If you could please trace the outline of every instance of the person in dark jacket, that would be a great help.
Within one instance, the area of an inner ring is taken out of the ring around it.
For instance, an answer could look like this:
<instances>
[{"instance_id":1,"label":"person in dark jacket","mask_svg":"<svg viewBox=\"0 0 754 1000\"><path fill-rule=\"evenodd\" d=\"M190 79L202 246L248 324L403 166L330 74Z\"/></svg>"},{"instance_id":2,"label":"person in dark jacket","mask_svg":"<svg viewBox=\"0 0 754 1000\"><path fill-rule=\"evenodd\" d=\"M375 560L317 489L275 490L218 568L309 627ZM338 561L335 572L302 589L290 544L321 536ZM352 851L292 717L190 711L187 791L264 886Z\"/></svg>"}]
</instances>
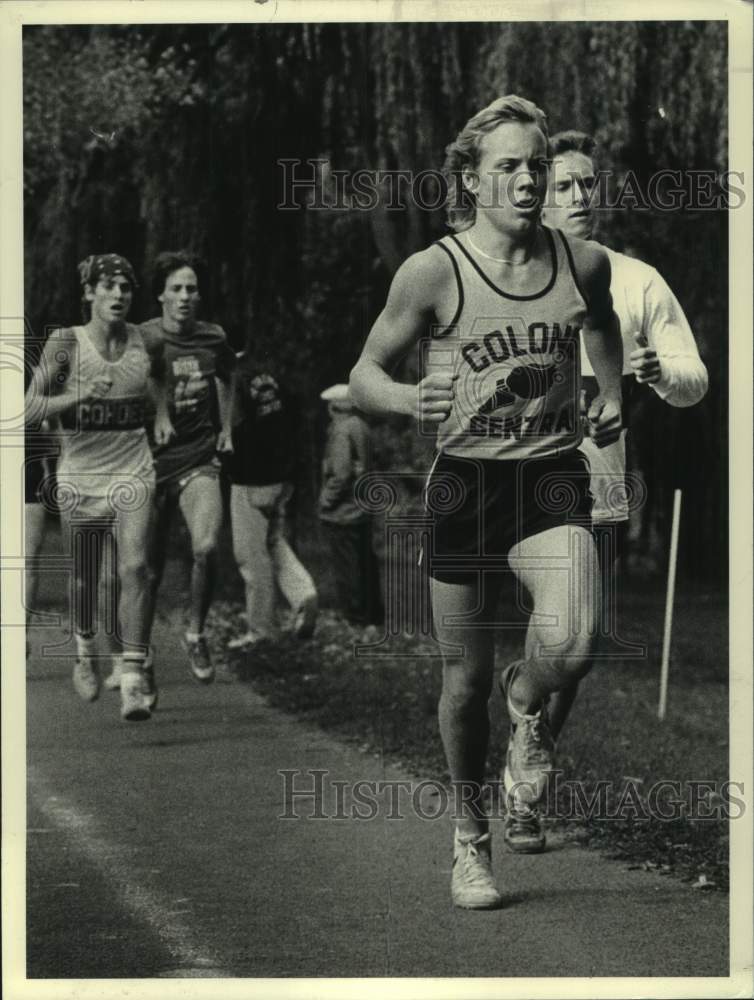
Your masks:
<instances>
[{"instance_id":1,"label":"person in dark jacket","mask_svg":"<svg viewBox=\"0 0 754 1000\"><path fill-rule=\"evenodd\" d=\"M294 612L294 630L300 638L313 634L317 616L318 601L316 588L311 576L299 560L285 537L286 509L293 493L295 451L293 443L297 440L296 415L292 398L271 374L256 366L246 352L238 355L238 366L235 374L233 416L233 452L227 456L226 467L231 483L231 520L234 555L245 586L248 632L228 643L230 648L247 648L275 634L276 585Z\"/></svg>"},{"instance_id":2,"label":"person in dark jacket","mask_svg":"<svg viewBox=\"0 0 754 1000\"><path fill-rule=\"evenodd\" d=\"M384 612L377 559L373 547L370 515L358 504L355 494L355 485L360 476L367 471L369 462L369 431L367 423L355 408L346 385L334 385L320 395L328 404L330 421L322 469L322 483L319 501L319 517L332 554L339 602L342 610L353 624L365 626L383 624Z\"/></svg>"}]
</instances>

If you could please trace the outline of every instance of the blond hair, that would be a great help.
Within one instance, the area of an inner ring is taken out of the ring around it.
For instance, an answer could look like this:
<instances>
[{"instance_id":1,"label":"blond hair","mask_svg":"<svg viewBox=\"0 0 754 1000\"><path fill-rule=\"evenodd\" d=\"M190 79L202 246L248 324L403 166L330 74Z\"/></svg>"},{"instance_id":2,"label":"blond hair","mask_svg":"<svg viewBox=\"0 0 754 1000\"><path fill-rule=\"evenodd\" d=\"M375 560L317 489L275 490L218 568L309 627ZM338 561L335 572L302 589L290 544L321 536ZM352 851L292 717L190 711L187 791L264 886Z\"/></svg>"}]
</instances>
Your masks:
<instances>
[{"instance_id":1,"label":"blond hair","mask_svg":"<svg viewBox=\"0 0 754 1000\"><path fill-rule=\"evenodd\" d=\"M457 232L468 228L474 223L476 216L476 199L463 183L463 170L467 167L474 168L479 164L481 140L502 123L511 122L532 123L538 127L548 142L549 152L549 140L546 116L534 103L516 95L509 95L499 98L470 118L454 140L446 148L446 155L442 170L447 186L445 205L449 227Z\"/></svg>"}]
</instances>

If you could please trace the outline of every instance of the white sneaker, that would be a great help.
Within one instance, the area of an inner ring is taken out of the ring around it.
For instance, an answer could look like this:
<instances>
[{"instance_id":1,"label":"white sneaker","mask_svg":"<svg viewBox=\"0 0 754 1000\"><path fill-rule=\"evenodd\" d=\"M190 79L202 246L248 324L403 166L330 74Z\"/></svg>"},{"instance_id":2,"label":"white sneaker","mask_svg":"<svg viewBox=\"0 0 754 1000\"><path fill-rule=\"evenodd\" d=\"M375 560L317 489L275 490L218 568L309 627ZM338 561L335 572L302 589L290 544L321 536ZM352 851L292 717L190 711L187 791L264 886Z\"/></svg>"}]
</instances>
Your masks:
<instances>
[{"instance_id":1,"label":"white sneaker","mask_svg":"<svg viewBox=\"0 0 754 1000\"><path fill-rule=\"evenodd\" d=\"M121 716L124 721L144 721L149 719L151 714L146 686L141 672L122 673L120 686L121 696Z\"/></svg>"},{"instance_id":2,"label":"white sneaker","mask_svg":"<svg viewBox=\"0 0 754 1000\"><path fill-rule=\"evenodd\" d=\"M504 783L507 794L513 797L517 807L534 807L546 796L548 783L555 766L555 744L549 729L549 722L545 705L535 714L523 714L513 706L509 694L511 683L520 663L514 663L504 671L500 680L500 687L506 702L511 724L504 774Z\"/></svg>"},{"instance_id":3,"label":"white sneaker","mask_svg":"<svg viewBox=\"0 0 754 1000\"><path fill-rule=\"evenodd\" d=\"M152 649L150 648L142 669L143 669L147 685L148 692L153 699L153 703L149 707L154 710L157 698L157 691L154 676L154 662ZM106 690L112 691L120 689L122 670L122 656L113 656L111 673L104 679L103 684Z\"/></svg>"},{"instance_id":4,"label":"white sneaker","mask_svg":"<svg viewBox=\"0 0 754 1000\"><path fill-rule=\"evenodd\" d=\"M502 905L502 898L495 885L491 863L491 837L488 832L482 835L461 837L456 828L454 840L454 854L451 885L451 895L454 906L471 909L496 909Z\"/></svg>"},{"instance_id":5,"label":"white sneaker","mask_svg":"<svg viewBox=\"0 0 754 1000\"><path fill-rule=\"evenodd\" d=\"M247 632L228 641L226 646L230 650L248 650L259 641L259 637L252 630Z\"/></svg>"},{"instance_id":6,"label":"white sneaker","mask_svg":"<svg viewBox=\"0 0 754 1000\"><path fill-rule=\"evenodd\" d=\"M113 660L111 673L104 679L103 684L106 690L111 691L117 690L120 688L122 669L122 664L120 656L114 656Z\"/></svg>"},{"instance_id":7,"label":"white sneaker","mask_svg":"<svg viewBox=\"0 0 754 1000\"><path fill-rule=\"evenodd\" d=\"M77 659L72 676L73 686L79 696L86 701L93 702L98 698L100 690L100 678L96 658L87 656Z\"/></svg>"},{"instance_id":8,"label":"white sneaker","mask_svg":"<svg viewBox=\"0 0 754 1000\"><path fill-rule=\"evenodd\" d=\"M542 827L542 821L537 809L530 807L523 803L518 803L515 796L512 794L507 797L507 813L504 824L504 842L509 849L516 853L535 854L544 851L546 844L546 836Z\"/></svg>"},{"instance_id":9,"label":"white sneaker","mask_svg":"<svg viewBox=\"0 0 754 1000\"><path fill-rule=\"evenodd\" d=\"M313 634L315 629L318 613L318 599L315 593L304 600L297 612L294 624L294 633L298 639L309 639Z\"/></svg>"},{"instance_id":10,"label":"white sneaker","mask_svg":"<svg viewBox=\"0 0 754 1000\"><path fill-rule=\"evenodd\" d=\"M190 671L195 679L201 683L208 684L214 680L215 673L214 666L211 659L208 644L204 634L191 634L187 632L184 637L183 644L188 655Z\"/></svg>"}]
</instances>

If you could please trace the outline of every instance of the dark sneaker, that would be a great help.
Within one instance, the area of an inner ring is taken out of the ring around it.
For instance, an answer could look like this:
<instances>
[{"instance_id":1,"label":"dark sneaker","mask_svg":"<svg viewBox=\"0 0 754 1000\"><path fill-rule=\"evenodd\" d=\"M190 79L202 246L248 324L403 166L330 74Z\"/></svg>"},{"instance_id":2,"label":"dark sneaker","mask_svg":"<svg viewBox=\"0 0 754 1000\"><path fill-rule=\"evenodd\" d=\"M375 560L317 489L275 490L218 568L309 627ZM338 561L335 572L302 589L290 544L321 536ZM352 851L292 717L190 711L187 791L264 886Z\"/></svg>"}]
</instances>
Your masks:
<instances>
[{"instance_id":1,"label":"dark sneaker","mask_svg":"<svg viewBox=\"0 0 754 1000\"><path fill-rule=\"evenodd\" d=\"M201 683L208 684L214 680L215 671L210 656L207 641L203 634L192 638L187 634L184 638L184 646L188 654L190 670L194 678Z\"/></svg>"},{"instance_id":2,"label":"dark sneaker","mask_svg":"<svg viewBox=\"0 0 754 1000\"><path fill-rule=\"evenodd\" d=\"M504 842L509 849L516 853L532 854L541 853L546 845L546 838L542 828L541 818L537 810L523 804L517 805L513 797L509 795L507 813L504 823Z\"/></svg>"},{"instance_id":3,"label":"dark sneaker","mask_svg":"<svg viewBox=\"0 0 754 1000\"><path fill-rule=\"evenodd\" d=\"M93 702L98 698L100 691L100 679L98 667L94 657L85 656L77 659L72 676L73 686L79 696L86 701Z\"/></svg>"},{"instance_id":4,"label":"dark sneaker","mask_svg":"<svg viewBox=\"0 0 754 1000\"><path fill-rule=\"evenodd\" d=\"M495 885L491 864L491 838L489 833L468 837L462 837L456 828L454 839L454 854L451 884L451 894L453 903L456 907L471 909L496 909L502 905L502 899Z\"/></svg>"},{"instance_id":5,"label":"dark sneaker","mask_svg":"<svg viewBox=\"0 0 754 1000\"><path fill-rule=\"evenodd\" d=\"M158 691L155 679L153 659L151 653L141 669L143 686L147 705L151 713L156 710L158 699Z\"/></svg>"},{"instance_id":6,"label":"dark sneaker","mask_svg":"<svg viewBox=\"0 0 754 1000\"><path fill-rule=\"evenodd\" d=\"M120 657L113 657L113 661L111 673L104 679L103 684L106 690L111 691L118 690L120 687L122 668L122 663Z\"/></svg>"},{"instance_id":7,"label":"dark sneaker","mask_svg":"<svg viewBox=\"0 0 754 1000\"><path fill-rule=\"evenodd\" d=\"M509 695L510 685L517 669L521 664L520 660L506 669L501 676L500 685L510 717L511 731L507 750L504 777L505 788L509 796L514 796L517 807L526 806L531 807L540 802L546 793L549 778L555 767L555 746L549 727L545 705L536 714L528 715L520 712L512 705Z\"/></svg>"}]
</instances>

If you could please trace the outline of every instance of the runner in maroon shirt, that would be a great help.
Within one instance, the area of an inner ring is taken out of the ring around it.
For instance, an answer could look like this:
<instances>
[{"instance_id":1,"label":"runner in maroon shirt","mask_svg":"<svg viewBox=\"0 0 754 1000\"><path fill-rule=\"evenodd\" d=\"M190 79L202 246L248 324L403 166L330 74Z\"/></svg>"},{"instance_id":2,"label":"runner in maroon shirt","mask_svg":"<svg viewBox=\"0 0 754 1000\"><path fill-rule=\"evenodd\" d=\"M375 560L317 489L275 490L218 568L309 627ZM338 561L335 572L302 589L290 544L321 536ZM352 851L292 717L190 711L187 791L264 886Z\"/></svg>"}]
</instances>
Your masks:
<instances>
[{"instance_id":1,"label":"runner in maroon shirt","mask_svg":"<svg viewBox=\"0 0 754 1000\"><path fill-rule=\"evenodd\" d=\"M200 298L197 259L185 252L166 252L156 259L152 289L162 308L162 315L141 325L140 329L148 346L156 341L163 344L170 414L176 433L167 444L155 448L157 491L156 529L150 552L151 604L152 615L165 563L168 526L178 506L190 531L193 558L190 611L185 643L193 676L202 683L210 683L215 675L204 633L204 625L214 590L217 542L222 520L219 453L232 451L230 416L230 381L236 358L221 326L196 319Z\"/></svg>"}]
</instances>

